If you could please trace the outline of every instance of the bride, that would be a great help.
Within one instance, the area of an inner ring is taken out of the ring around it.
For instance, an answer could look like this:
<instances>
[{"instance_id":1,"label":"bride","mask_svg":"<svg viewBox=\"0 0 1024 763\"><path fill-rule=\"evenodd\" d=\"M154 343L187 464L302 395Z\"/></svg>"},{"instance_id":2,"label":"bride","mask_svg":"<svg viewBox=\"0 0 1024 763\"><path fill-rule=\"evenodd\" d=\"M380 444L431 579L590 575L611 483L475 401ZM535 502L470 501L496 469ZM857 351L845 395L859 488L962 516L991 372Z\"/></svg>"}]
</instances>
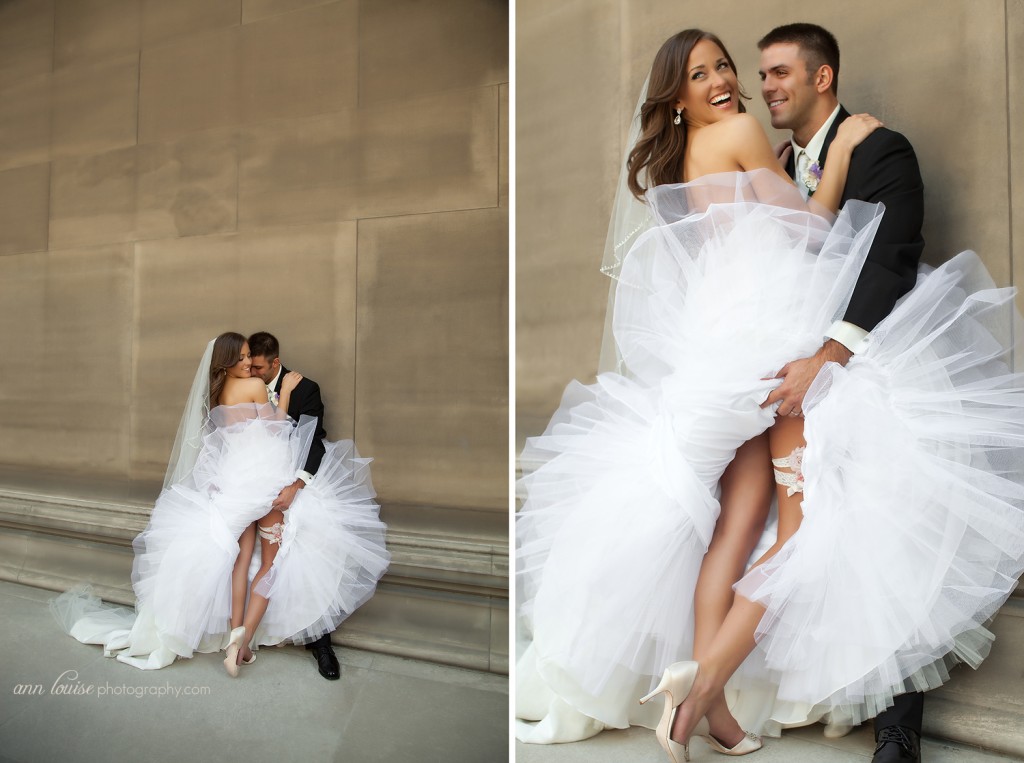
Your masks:
<instances>
[{"instance_id":1,"label":"bride","mask_svg":"<svg viewBox=\"0 0 1024 763\"><path fill-rule=\"evenodd\" d=\"M569 741L651 718L637 713L635 700L653 687L667 695L657 737L672 757L694 732L720 752L741 754L761 747L755 734L769 717L786 724L832 711L856 722L877 713L906 685L929 689L944 681L950 661L981 662L992 639L981 625L1009 595L1024 558L1021 475L1012 466L1024 447L1021 382L1005 365L1012 291L991 289L974 254L965 253L919 279L916 287L874 331L874 342L845 367L826 365L804 402L806 447L801 464L790 457L800 439L799 419L780 418L762 405L785 362L814 354L832 321L843 316L884 209L850 201L830 223L820 207L836 212L853 148L879 123L864 115L842 124L809 211L754 119L744 115L733 62L717 37L688 29L666 42L655 61L640 118L666 132L675 146L646 163L647 189L634 180L653 221L620 262L612 328L623 372L601 374L594 385L571 384L544 435L530 440L524 453L523 502L517 529L521 624L532 640L518 662L517 716L541 723L518 731L529 742ZM741 492L752 505L770 489L771 469L762 434L770 429L771 458L786 460L784 481L803 489L803 501L780 502L779 537L740 583L735 603L695 629L695 595L706 550L723 527L749 555L761 529L755 517L736 521L727 514ZM720 700L728 678L740 691L742 728ZM693 663L668 667L699 652L704 679ZM896 596L890 577L908 585Z\"/></svg>"},{"instance_id":2,"label":"bride","mask_svg":"<svg viewBox=\"0 0 1024 763\"><path fill-rule=\"evenodd\" d=\"M105 653L141 669L159 669L181 657L228 648L225 666L230 676L238 675L238 665L255 661L249 646L310 642L331 631L371 596L389 561L366 459L360 459L351 441L329 443L316 479L301 492L286 513L270 510L271 503L305 459L316 430L316 421L305 416L296 424L285 415L289 396L302 376L293 372L283 378L279 407L268 401L265 384L250 375L251 358L245 336L229 331L208 343L187 400L162 491L155 504L148 526L134 541L133 586L136 596L136 609L110 608L82 589L72 589L53 601L53 610L70 634L82 642L103 644ZM261 538L247 597L246 585L255 534Z\"/></svg>"}]
</instances>

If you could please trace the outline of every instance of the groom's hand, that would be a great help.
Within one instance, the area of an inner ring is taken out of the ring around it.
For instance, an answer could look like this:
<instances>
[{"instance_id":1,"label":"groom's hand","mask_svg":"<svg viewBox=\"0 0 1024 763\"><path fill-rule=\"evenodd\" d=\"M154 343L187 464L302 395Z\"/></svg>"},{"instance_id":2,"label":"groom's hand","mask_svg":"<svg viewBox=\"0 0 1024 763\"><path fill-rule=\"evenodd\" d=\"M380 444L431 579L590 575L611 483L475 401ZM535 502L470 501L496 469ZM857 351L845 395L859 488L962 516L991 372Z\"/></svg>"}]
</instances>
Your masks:
<instances>
[{"instance_id":1,"label":"groom's hand","mask_svg":"<svg viewBox=\"0 0 1024 763\"><path fill-rule=\"evenodd\" d=\"M301 479L296 479L292 483L281 490L279 494L272 503L272 508L284 512L290 507L299 490L305 486L305 482Z\"/></svg>"},{"instance_id":2,"label":"groom's hand","mask_svg":"<svg viewBox=\"0 0 1024 763\"><path fill-rule=\"evenodd\" d=\"M779 402L777 416L803 416L803 401L808 389L822 367L829 362L835 362L845 366L853 355L843 344L829 338L813 356L793 361L785 365L775 377L783 380L781 384L772 391L761 407L767 407Z\"/></svg>"}]
</instances>

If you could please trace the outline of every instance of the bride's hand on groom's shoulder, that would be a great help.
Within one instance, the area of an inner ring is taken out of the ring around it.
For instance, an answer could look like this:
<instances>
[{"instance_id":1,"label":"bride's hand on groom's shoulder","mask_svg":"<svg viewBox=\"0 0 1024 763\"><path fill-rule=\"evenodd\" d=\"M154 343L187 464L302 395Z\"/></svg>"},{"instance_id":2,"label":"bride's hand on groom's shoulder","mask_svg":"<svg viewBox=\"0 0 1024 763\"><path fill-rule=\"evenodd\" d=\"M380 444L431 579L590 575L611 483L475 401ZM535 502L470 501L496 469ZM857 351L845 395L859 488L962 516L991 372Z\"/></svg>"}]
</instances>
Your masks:
<instances>
[{"instance_id":1,"label":"bride's hand on groom's shoulder","mask_svg":"<svg viewBox=\"0 0 1024 763\"><path fill-rule=\"evenodd\" d=\"M840 125L832 145L838 144L846 147L851 151L866 139L872 132L885 125L871 114L862 113L849 116Z\"/></svg>"},{"instance_id":2,"label":"bride's hand on groom's shoulder","mask_svg":"<svg viewBox=\"0 0 1024 763\"><path fill-rule=\"evenodd\" d=\"M294 371L290 371L283 377L282 381L281 392L292 391L295 389L303 377L300 373Z\"/></svg>"}]
</instances>

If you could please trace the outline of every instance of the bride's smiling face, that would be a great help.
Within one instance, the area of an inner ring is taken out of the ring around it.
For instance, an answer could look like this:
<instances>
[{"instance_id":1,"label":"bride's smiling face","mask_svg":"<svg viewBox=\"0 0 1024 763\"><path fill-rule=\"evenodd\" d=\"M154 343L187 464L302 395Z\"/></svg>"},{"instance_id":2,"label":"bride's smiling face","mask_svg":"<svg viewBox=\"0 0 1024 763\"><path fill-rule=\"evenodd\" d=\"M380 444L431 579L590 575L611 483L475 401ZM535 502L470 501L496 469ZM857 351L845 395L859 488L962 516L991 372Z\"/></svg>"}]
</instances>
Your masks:
<instances>
[{"instance_id":1,"label":"bride's smiling face","mask_svg":"<svg viewBox=\"0 0 1024 763\"><path fill-rule=\"evenodd\" d=\"M242 344L240 352L240 356L237 362L226 370L227 376L237 378L249 378L251 375L250 371L252 362L248 342Z\"/></svg>"},{"instance_id":2,"label":"bride's smiling face","mask_svg":"<svg viewBox=\"0 0 1024 763\"><path fill-rule=\"evenodd\" d=\"M720 47L712 41L704 39L699 41L692 50L688 59L684 81L675 107L683 110L683 117L689 125L698 126L712 123L739 112L739 86L737 76Z\"/></svg>"}]
</instances>

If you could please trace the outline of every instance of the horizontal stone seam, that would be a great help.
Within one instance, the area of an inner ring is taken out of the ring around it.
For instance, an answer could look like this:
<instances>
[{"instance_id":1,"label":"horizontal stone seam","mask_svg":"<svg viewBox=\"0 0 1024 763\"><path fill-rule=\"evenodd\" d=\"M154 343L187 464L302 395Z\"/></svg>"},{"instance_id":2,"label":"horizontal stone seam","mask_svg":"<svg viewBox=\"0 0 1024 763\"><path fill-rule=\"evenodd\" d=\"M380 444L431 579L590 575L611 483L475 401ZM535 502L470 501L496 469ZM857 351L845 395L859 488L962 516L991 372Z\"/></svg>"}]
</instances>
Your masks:
<instances>
[{"instance_id":1,"label":"horizontal stone seam","mask_svg":"<svg viewBox=\"0 0 1024 763\"><path fill-rule=\"evenodd\" d=\"M47 519L56 527L69 522L89 526L116 528L138 534L148 522L152 506L137 504L113 504L73 499L53 499L49 497L0 491L0 520L18 524L26 524L26 518ZM451 528L444 528L445 535L435 535L420 529L407 531L396 530L393 523L389 527L389 539L400 545L448 550L462 550L508 556L507 539L483 536L476 534L453 538ZM69 512L74 512L74 520L68 518Z\"/></svg>"},{"instance_id":2,"label":"horizontal stone seam","mask_svg":"<svg viewBox=\"0 0 1024 763\"><path fill-rule=\"evenodd\" d=\"M0 509L0 526L12 529L130 546L133 539L144 529L145 525L133 527L113 527L106 523L40 516L35 514L13 513ZM467 560L479 559L476 563L484 573L493 570L493 556L508 558L507 548L488 544L462 543L448 539L431 540L420 534L411 538L404 536L399 532L389 532L387 536L387 548L403 556L414 556L418 553L429 558L435 554L443 554L442 559L450 559L453 554ZM439 568L459 569L450 565L445 565ZM410 560L410 564L421 567Z\"/></svg>"}]
</instances>

